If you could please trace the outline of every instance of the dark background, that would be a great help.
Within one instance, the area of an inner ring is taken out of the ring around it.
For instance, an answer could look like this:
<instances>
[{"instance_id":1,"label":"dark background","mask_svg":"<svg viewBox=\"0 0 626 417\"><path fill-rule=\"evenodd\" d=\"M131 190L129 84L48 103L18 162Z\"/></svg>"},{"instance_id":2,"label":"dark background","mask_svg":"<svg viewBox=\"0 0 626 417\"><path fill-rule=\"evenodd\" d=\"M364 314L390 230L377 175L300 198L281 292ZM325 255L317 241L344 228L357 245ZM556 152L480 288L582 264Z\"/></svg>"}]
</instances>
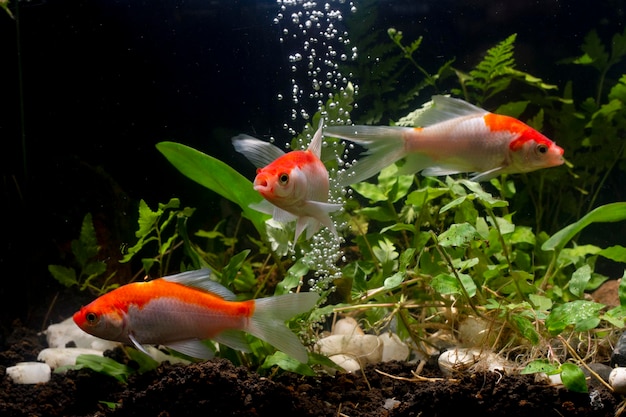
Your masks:
<instances>
[{"instance_id":1,"label":"dark background","mask_svg":"<svg viewBox=\"0 0 626 417\"><path fill-rule=\"evenodd\" d=\"M155 149L155 144L166 139L184 143L225 161L251 177L253 168L231 149L230 138L241 131L264 138L273 136L284 143L290 139L281 127L288 119L288 107L275 98L293 76L287 69L288 49L277 41L281 27L272 23L279 6L274 0L116 0L35 0L21 2L18 14L14 2L10 6L19 19L19 43L16 22L0 11L0 122L2 189L2 221L0 241L0 329L7 330L15 317L27 322L42 319L36 312L47 307L59 287L47 272L47 264L64 262L71 239L76 238L84 213L92 212L113 259L121 244L133 244L137 202L143 198L152 206L179 196L185 205L199 208L197 216L210 227L222 217L218 198L180 175ZM456 56L456 66L469 71L481 58L485 50L516 31L516 56L521 69L562 87L571 76L554 62L579 54L579 47L588 31L595 28L605 40L623 29L625 2L612 0L593 2L545 0L536 1L380 0L377 5L380 27L401 29L409 41L423 34L422 63L432 57L431 69ZM589 82L589 95L596 88ZM129 267L126 274L137 272Z\"/></svg>"}]
</instances>

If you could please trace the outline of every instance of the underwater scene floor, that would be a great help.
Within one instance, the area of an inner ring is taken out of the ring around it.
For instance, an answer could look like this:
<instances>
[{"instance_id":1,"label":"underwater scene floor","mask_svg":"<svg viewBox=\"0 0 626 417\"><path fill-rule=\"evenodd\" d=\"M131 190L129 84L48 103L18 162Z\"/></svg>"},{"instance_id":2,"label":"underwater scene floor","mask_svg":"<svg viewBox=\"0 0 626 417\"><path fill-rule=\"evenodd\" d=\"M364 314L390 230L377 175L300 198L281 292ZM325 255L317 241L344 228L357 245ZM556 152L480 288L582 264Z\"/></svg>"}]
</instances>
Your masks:
<instances>
[{"instance_id":1,"label":"underwater scene floor","mask_svg":"<svg viewBox=\"0 0 626 417\"><path fill-rule=\"evenodd\" d=\"M34 361L46 344L46 337L16 323L13 333L0 346L0 415L7 417L22 416L273 416L281 415L296 416L360 417L381 416L457 416L465 413L493 416L614 416L620 409L620 399L600 384L591 383L590 395L577 393L536 381L533 375L501 375L495 372L475 373L455 378L444 378L435 364L427 364L417 378L414 372L417 366L412 363L390 362L370 366L361 373L305 377L290 373L284 373L268 378L223 359L188 365L163 364L153 371L131 376L126 385L112 378L87 369L52 375L48 384L18 385L5 376L5 368L21 361Z\"/></svg>"}]
</instances>

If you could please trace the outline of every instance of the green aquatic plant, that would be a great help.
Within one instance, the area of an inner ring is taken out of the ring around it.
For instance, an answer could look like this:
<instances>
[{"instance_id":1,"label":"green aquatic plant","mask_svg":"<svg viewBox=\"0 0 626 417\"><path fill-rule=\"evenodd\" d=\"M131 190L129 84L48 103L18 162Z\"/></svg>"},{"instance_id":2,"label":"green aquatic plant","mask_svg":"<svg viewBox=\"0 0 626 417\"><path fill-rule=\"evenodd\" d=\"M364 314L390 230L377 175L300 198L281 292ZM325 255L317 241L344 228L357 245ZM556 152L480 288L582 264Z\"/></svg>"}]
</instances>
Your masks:
<instances>
[{"instance_id":1,"label":"green aquatic plant","mask_svg":"<svg viewBox=\"0 0 626 417\"><path fill-rule=\"evenodd\" d=\"M111 273L108 277L103 277L107 270L107 264L102 260L98 258L100 250L91 214L87 213L84 217L81 226L79 237L71 241L70 245L72 258L69 263L74 265L70 266L52 264L48 266L48 270L57 281L66 287L78 287L80 291L90 290L97 295L103 294L117 287L117 283L109 283L115 274L115 272Z\"/></svg>"},{"instance_id":2,"label":"green aquatic plant","mask_svg":"<svg viewBox=\"0 0 626 417\"><path fill-rule=\"evenodd\" d=\"M143 268L149 275L152 271L153 267L157 266L156 276L161 277L166 276L170 268L170 262L173 251L179 246L183 246L191 260L191 264L199 268L199 263L194 251L189 250L186 227L186 222L196 209L187 207L180 209L180 199L173 198L167 203L159 203L157 210L152 210L144 200L140 200L138 214L138 228L134 235L139 239L134 245L126 248L126 252L120 262L124 263L128 262L140 253L149 252L143 248L153 243L156 248L156 255L141 258Z\"/></svg>"}]
</instances>

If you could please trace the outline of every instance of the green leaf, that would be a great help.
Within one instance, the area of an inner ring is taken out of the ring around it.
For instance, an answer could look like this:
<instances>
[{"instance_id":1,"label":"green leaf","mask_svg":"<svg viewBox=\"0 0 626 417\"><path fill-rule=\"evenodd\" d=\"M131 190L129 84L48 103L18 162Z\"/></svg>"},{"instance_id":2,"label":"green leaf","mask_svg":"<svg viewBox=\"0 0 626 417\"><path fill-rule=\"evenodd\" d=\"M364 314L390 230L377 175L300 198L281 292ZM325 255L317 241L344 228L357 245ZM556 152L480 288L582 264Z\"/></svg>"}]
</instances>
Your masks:
<instances>
[{"instance_id":1,"label":"green leaf","mask_svg":"<svg viewBox=\"0 0 626 417\"><path fill-rule=\"evenodd\" d=\"M538 359L540 360L535 360L531 362L527 365L525 367L521 372L521 374L546 373L547 375L558 373L559 368L545 359Z\"/></svg>"},{"instance_id":2,"label":"green leaf","mask_svg":"<svg viewBox=\"0 0 626 417\"><path fill-rule=\"evenodd\" d=\"M571 293L580 298L583 294L589 281L591 278L591 267L586 264L576 270L572 275L569 285L569 289Z\"/></svg>"},{"instance_id":3,"label":"green leaf","mask_svg":"<svg viewBox=\"0 0 626 417\"><path fill-rule=\"evenodd\" d=\"M371 203L379 202L383 201L387 201L387 195L376 185L371 183L365 182L353 184L350 186L358 193L364 197L370 200Z\"/></svg>"},{"instance_id":4,"label":"green leaf","mask_svg":"<svg viewBox=\"0 0 626 417\"><path fill-rule=\"evenodd\" d=\"M570 325L574 325L576 331L584 331L595 327L600 321L599 312L605 306L602 304L584 300L577 300L554 307L546 319L545 324L548 331L553 335L557 335Z\"/></svg>"},{"instance_id":5,"label":"green leaf","mask_svg":"<svg viewBox=\"0 0 626 417\"><path fill-rule=\"evenodd\" d=\"M396 272L395 274L389 277L384 280L384 288L388 290L392 290L400 286L405 278L406 274L405 272Z\"/></svg>"},{"instance_id":6,"label":"green leaf","mask_svg":"<svg viewBox=\"0 0 626 417\"><path fill-rule=\"evenodd\" d=\"M254 190L251 182L229 166L221 161L187 146L172 142L161 142L156 145L157 149L184 175L238 205L243 210L243 215L251 221L261 236L265 236L265 221L269 215L257 211L251 208L251 204L259 203L262 199L259 193Z\"/></svg>"},{"instance_id":7,"label":"green leaf","mask_svg":"<svg viewBox=\"0 0 626 417\"><path fill-rule=\"evenodd\" d=\"M539 335L534 326L532 322L527 318L520 315L511 315L509 319L513 322L524 338L531 342L532 345L537 345L539 342Z\"/></svg>"},{"instance_id":8,"label":"green leaf","mask_svg":"<svg viewBox=\"0 0 626 417\"><path fill-rule=\"evenodd\" d=\"M273 354L265 358L265 360L261 366L261 369L269 369L275 366L277 366L282 369L291 372L306 376L316 376L315 371L311 367L292 358L283 352L278 351Z\"/></svg>"},{"instance_id":9,"label":"green leaf","mask_svg":"<svg viewBox=\"0 0 626 417\"><path fill-rule=\"evenodd\" d=\"M588 388L585 375L583 371L577 366L571 363L564 363L561 367L561 379L565 387L569 390L574 392L583 393L588 393Z\"/></svg>"},{"instance_id":10,"label":"green leaf","mask_svg":"<svg viewBox=\"0 0 626 417\"><path fill-rule=\"evenodd\" d=\"M445 247L452 246L462 246L479 236L476 230L471 224L467 223L462 223L460 224L452 224L449 229L445 231L439 235L438 240L440 245Z\"/></svg>"},{"instance_id":11,"label":"green leaf","mask_svg":"<svg viewBox=\"0 0 626 417\"><path fill-rule=\"evenodd\" d=\"M622 306L626 307L626 269L623 274L622 278L618 287L618 293L620 302L620 306Z\"/></svg>"},{"instance_id":12,"label":"green leaf","mask_svg":"<svg viewBox=\"0 0 626 417\"><path fill-rule=\"evenodd\" d=\"M70 287L74 285L78 285L78 279L77 281L76 271L72 268L67 267L59 265L48 265L48 270L57 281L66 287Z\"/></svg>"},{"instance_id":13,"label":"green leaf","mask_svg":"<svg viewBox=\"0 0 626 417\"><path fill-rule=\"evenodd\" d=\"M601 222L616 222L626 220L626 202L620 202L604 205L596 208L576 222L569 225L552 235L541 247L543 251L560 250L575 236L586 227L592 223Z\"/></svg>"},{"instance_id":14,"label":"green leaf","mask_svg":"<svg viewBox=\"0 0 626 417\"><path fill-rule=\"evenodd\" d=\"M114 378L123 383L127 382L128 378L134 371L133 369L110 358L91 354L84 354L77 357L75 366L61 367L62 369L58 368L55 372L71 369L77 369L88 368L94 371Z\"/></svg>"},{"instance_id":15,"label":"green leaf","mask_svg":"<svg viewBox=\"0 0 626 417\"><path fill-rule=\"evenodd\" d=\"M91 214L87 213L84 217L81 227L80 235L78 240L74 240L71 242L72 252L76 258L77 261L83 268L89 260L98 254L99 246L98 248L96 233L94 228Z\"/></svg>"},{"instance_id":16,"label":"green leaf","mask_svg":"<svg viewBox=\"0 0 626 417\"><path fill-rule=\"evenodd\" d=\"M247 257L251 251L247 249L233 256L228 263L222 270L222 284L227 286L232 283L233 283L238 273L242 267Z\"/></svg>"},{"instance_id":17,"label":"green leaf","mask_svg":"<svg viewBox=\"0 0 626 417\"><path fill-rule=\"evenodd\" d=\"M620 245L615 245L601 250L598 254L606 258L617 262L626 263L626 248Z\"/></svg>"}]
</instances>

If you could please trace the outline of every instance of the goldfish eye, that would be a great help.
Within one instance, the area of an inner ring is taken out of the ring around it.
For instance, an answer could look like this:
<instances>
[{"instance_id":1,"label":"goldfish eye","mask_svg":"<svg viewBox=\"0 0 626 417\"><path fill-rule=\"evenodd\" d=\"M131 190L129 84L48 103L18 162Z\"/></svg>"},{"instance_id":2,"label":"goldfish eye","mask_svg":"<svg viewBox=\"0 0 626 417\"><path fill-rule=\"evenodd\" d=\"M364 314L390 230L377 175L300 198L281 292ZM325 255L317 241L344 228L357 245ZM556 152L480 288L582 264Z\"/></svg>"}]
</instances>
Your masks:
<instances>
[{"instance_id":1,"label":"goldfish eye","mask_svg":"<svg viewBox=\"0 0 626 417\"><path fill-rule=\"evenodd\" d=\"M279 183L282 185L287 185L289 181L289 175L286 173L281 173L278 177Z\"/></svg>"},{"instance_id":2,"label":"goldfish eye","mask_svg":"<svg viewBox=\"0 0 626 417\"><path fill-rule=\"evenodd\" d=\"M96 324L98 320L98 316L97 314L92 312L88 312L85 316L86 321L90 324Z\"/></svg>"},{"instance_id":3,"label":"goldfish eye","mask_svg":"<svg viewBox=\"0 0 626 417\"><path fill-rule=\"evenodd\" d=\"M541 154L546 154L548 152L548 148L545 144L541 144L537 146L537 152Z\"/></svg>"}]
</instances>

